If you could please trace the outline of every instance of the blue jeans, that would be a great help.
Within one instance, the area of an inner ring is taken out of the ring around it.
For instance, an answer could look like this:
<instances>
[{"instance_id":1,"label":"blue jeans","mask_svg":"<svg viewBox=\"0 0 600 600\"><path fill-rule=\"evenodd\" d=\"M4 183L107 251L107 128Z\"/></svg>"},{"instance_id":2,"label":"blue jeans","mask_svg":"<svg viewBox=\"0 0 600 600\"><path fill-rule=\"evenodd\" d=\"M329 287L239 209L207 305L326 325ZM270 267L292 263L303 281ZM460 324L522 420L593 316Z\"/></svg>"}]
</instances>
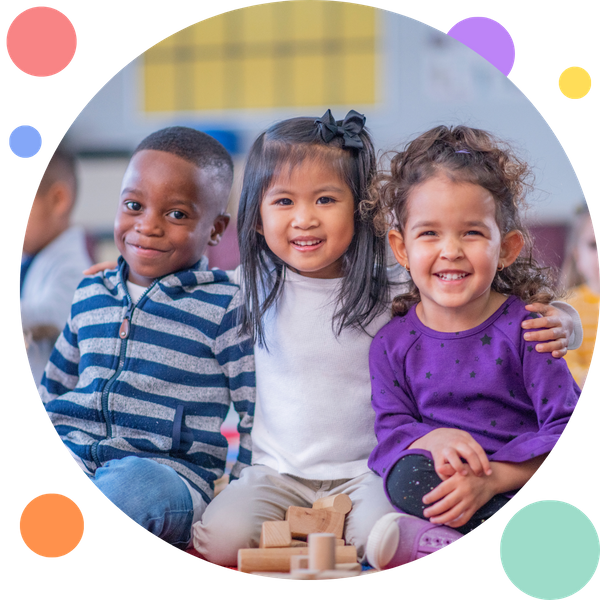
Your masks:
<instances>
[{"instance_id":1,"label":"blue jeans","mask_svg":"<svg viewBox=\"0 0 600 600\"><path fill-rule=\"evenodd\" d=\"M191 529L194 510L191 495L188 488L173 468L150 459L133 456L129 456L122 459L111 460L96 470L95 475L89 476L101 492L134 521L158 537L177 547L186 549L191 537Z\"/></svg>"}]
</instances>

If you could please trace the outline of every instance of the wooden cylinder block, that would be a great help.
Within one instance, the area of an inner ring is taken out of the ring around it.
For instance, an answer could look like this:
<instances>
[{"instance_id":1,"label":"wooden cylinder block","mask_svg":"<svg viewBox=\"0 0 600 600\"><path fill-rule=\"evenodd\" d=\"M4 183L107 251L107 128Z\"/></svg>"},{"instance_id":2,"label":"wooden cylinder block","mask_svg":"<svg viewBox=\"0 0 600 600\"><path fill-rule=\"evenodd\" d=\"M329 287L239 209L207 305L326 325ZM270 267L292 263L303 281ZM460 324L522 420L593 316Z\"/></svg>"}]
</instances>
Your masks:
<instances>
[{"instance_id":1,"label":"wooden cylinder block","mask_svg":"<svg viewBox=\"0 0 600 600\"><path fill-rule=\"evenodd\" d=\"M335 568L335 536L330 533L314 533L308 535L309 561L309 569L319 571L331 570Z\"/></svg>"},{"instance_id":2,"label":"wooden cylinder block","mask_svg":"<svg viewBox=\"0 0 600 600\"><path fill-rule=\"evenodd\" d=\"M318 499L312 506L313 509L324 509L333 510L342 514L348 514L352 508L352 502L349 496L345 494L337 494Z\"/></svg>"}]
</instances>

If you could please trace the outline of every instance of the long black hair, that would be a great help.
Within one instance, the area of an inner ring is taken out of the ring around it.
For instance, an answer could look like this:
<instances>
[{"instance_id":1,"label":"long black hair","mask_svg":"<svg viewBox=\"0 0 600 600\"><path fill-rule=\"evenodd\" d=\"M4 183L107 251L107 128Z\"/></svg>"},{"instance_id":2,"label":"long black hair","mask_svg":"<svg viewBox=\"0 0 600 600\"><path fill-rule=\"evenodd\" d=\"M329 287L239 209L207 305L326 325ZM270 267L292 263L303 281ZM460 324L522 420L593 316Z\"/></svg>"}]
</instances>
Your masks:
<instances>
[{"instance_id":1,"label":"long black hair","mask_svg":"<svg viewBox=\"0 0 600 600\"><path fill-rule=\"evenodd\" d=\"M368 190L376 174L376 159L374 147L368 131L364 128L358 134L363 148L347 147L341 134L333 136L328 142L324 141L314 117L299 117L279 122L260 135L251 147L245 169L238 216L238 234L242 272L242 287L246 300L240 311L241 332L252 336L256 344L266 346L263 318L268 309L276 304L281 292L285 274L286 264L273 253L257 229L261 225L260 206L264 196L275 177L285 168L296 167L306 160L327 163L349 187L354 196L354 237L343 258L342 272L344 277L339 291L333 324L336 336L346 327L363 328L384 310L389 299L385 259L386 253L385 239L376 232L373 222L373 212L367 208L361 210L361 204L368 196Z\"/></svg>"}]
</instances>

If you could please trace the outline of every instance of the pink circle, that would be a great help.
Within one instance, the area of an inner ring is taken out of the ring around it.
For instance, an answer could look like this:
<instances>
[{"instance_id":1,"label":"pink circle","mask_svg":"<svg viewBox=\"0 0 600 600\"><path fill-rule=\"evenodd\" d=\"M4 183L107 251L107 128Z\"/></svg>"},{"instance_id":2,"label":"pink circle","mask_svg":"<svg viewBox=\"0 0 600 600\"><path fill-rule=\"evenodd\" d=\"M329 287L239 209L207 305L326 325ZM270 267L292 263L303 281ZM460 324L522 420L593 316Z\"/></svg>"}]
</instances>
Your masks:
<instances>
[{"instance_id":1,"label":"pink circle","mask_svg":"<svg viewBox=\"0 0 600 600\"><path fill-rule=\"evenodd\" d=\"M7 36L7 46L8 52L14 64L21 70L30 75L41 77L53 75L63 70L71 61L75 53L77 42L75 30L69 19L59 11L48 7L36 7L27 10L18 15L11 24Z\"/></svg>"}]
</instances>

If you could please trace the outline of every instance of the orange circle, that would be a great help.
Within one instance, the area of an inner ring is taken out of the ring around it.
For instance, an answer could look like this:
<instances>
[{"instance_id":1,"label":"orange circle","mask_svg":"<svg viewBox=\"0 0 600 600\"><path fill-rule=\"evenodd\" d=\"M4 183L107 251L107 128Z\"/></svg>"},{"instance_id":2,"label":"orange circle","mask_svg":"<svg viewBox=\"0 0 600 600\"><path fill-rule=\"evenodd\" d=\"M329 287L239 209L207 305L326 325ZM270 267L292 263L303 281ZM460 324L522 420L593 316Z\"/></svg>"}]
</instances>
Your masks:
<instances>
[{"instance_id":1,"label":"orange circle","mask_svg":"<svg viewBox=\"0 0 600 600\"><path fill-rule=\"evenodd\" d=\"M21 536L28 547L37 554L46 557L58 557L66 555L78 545L82 537L84 529L84 522L82 514L77 505L71 499L59 494L46 494L37 497L26 506L21 516L20 525Z\"/></svg>"}]
</instances>

